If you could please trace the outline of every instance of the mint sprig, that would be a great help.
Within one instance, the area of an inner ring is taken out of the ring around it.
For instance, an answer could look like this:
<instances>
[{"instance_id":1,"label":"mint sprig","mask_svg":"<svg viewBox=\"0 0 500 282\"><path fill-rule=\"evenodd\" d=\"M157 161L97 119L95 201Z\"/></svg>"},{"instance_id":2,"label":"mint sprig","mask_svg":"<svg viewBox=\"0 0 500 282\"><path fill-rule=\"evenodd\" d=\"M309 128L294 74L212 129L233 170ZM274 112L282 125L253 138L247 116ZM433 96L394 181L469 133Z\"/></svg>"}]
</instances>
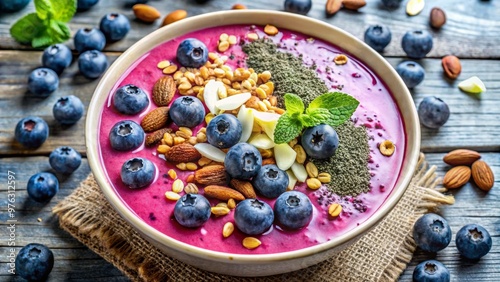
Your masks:
<instances>
[{"instance_id":1,"label":"mint sprig","mask_svg":"<svg viewBox=\"0 0 500 282\"><path fill-rule=\"evenodd\" d=\"M288 93L284 95L284 99L286 111L279 117L274 133L274 142L277 144L289 142L299 135L302 131L304 127L312 127L321 124L327 124L333 127L340 125L350 118L360 103L353 97L345 93L339 92L331 92L319 96L312 101L306 109L300 97L294 94Z\"/></svg>"},{"instance_id":2,"label":"mint sprig","mask_svg":"<svg viewBox=\"0 0 500 282\"><path fill-rule=\"evenodd\" d=\"M71 34L70 30L66 23L70 21L76 11L77 5L77 0L34 0L36 11L36 13L31 13L26 15L13 24L10 30L11 36L17 41L24 44L30 44L35 48L43 47L58 43L64 42L70 38Z\"/></svg>"}]
</instances>

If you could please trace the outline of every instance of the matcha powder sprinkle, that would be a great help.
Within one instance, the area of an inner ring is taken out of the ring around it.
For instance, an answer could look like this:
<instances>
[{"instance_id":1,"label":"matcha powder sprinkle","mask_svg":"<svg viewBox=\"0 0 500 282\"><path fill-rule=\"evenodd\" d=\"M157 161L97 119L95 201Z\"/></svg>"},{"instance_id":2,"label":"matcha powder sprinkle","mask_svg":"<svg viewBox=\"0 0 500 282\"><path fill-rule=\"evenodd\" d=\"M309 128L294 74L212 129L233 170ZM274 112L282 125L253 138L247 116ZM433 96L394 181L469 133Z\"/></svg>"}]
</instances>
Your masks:
<instances>
[{"instance_id":1,"label":"matcha powder sprinkle","mask_svg":"<svg viewBox=\"0 0 500 282\"><path fill-rule=\"evenodd\" d=\"M267 41L259 40L243 46L243 50L247 55L247 66L252 68L259 72L268 71L272 72L272 79L275 84L275 94L278 98L279 104L282 108L282 98L285 93L293 93L299 95L307 106L315 97L328 92L328 88L322 80L318 78L314 70L304 65L301 57L296 57L291 54L279 51L274 43ZM342 196L355 196L361 193L370 191L370 176L368 168L369 149L367 132L364 127L356 127L350 120L342 125L335 128L339 136L339 146L334 156L326 160L312 160L320 172L328 172L332 177L332 182L326 185L332 192Z\"/></svg>"}]
</instances>

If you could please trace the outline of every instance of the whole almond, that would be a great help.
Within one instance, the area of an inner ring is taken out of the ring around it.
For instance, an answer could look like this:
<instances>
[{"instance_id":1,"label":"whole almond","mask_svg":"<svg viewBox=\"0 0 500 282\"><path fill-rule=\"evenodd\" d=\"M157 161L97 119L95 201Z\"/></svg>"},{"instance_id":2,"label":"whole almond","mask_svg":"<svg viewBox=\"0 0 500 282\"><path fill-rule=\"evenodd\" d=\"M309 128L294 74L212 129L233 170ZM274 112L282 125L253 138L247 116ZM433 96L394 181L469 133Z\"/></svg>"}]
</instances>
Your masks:
<instances>
[{"instance_id":1,"label":"whole almond","mask_svg":"<svg viewBox=\"0 0 500 282\"><path fill-rule=\"evenodd\" d=\"M437 7L433 7L430 13L430 25L434 28L438 29L442 27L446 22L446 16L445 12L441 9Z\"/></svg>"},{"instance_id":2,"label":"whole almond","mask_svg":"<svg viewBox=\"0 0 500 282\"><path fill-rule=\"evenodd\" d=\"M146 132L152 132L160 129L166 126L168 119L168 115L169 107L159 107L145 115L141 122L141 126L144 130Z\"/></svg>"},{"instance_id":3,"label":"whole almond","mask_svg":"<svg viewBox=\"0 0 500 282\"><path fill-rule=\"evenodd\" d=\"M187 11L183 10L175 10L168 14L164 19L162 23L162 26L164 26L175 22L183 19L187 17Z\"/></svg>"},{"instance_id":4,"label":"whole almond","mask_svg":"<svg viewBox=\"0 0 500 282\"><path fill-rule=\"evenodd\" d=\"M450 189L454 189L458 188L462 186L468 182L471 176L471 169L467 166L456 166L449 170L445 175L443 180L443 184L446 188Z\"/></svg>"},{"instance_id":5,"label":"whole almond","mask_svg":"<svg viewBox=\"0 0 500 282\"><path fill-rule=\"evenodd\" d=\"M247 9L247 7L245 5L241 4L234 4L232 7L233 10Z\"/></svg>"},{"instance_id":6,"label":"whole almond","mask_svg":"<svg viewBox=\"0 0 500 282\"><path fill-rule=\"evenodd\" d=\"M494 185L494 175L492 170L486 162L479 160L472 164L472 177L477 186L482 190L487 191L491 190L491 189Z\"/></svg>"},{"instance_id":7,"label":"whole almond","mask_svg":"<svg viewBox=\"0 0 500 282\"><path fill-rule=\"evenodd\" d=\"M343 0L342 3L344 8L351 10L358 10L358 9L363 7L366 5L366 1L364 0Z\"/></svg>"},{"instance_id":8,"label":"whole almond","mask_svg":"<svg viewBox=\"0 0 500 282\"><path fill-rule=\"evenodd\" d=\"M460 74L462 69L460 61L456 56L450 55L448 55L442 58L442 66L445 74L448 78L452 79L456 79Z\"/></svg>"},{"instance_id":9,"label":"whole almond","mask_svg":"<svg viewBox=\"0 0 500 282\"><path fill-rule=\"evenodd\" d=\"M209 185L204 188L204 195L208 197L214 198L219 200L226 201L230 199L235 199L233 200L240 201L245 200L245 199L244 195L237 191L231 188L223 186L217 185Z\"/></svg>"},{"instance_id":10,"label":"whole almond","mask_svg":"<svg viewBox=\"0 0 500 282\"><path fill-rule=\"evenodd\" d=\"M227 181L225 169L224 165L209 165L199 169L195 171L194 175L194 179L197 183L207 185L225 185Z\"/></svg>"},{"instance_id":11,"label":"whole almond","mask_svg":"<svg viewBox=\"0 0 500 282\"><path fill-rule=\"evenodd\" d=\"M230 182L231 186L236 190L243 194L247 199L252 198L256 198L256 194L252 184L251 183L251 182L235 179L232 179Z\"/></svg>"},{"instance_id":12,"label":"whole almond","mask_svg":"<svg viewBox=\"0 0 500 282\"><path fill-rule=\"evenodd\" d=\"M176 84L172 76L168 75L162 77L156 81L153 88L152 95L153 102L158 106L166 106L170 103L174 96L176 91Z\"/></svg>"},{"instance_id":13,"label":"whole almond","mask_svg":"<svg viewBox=\"0 0 500 282\"><path fill-rule=\"evenodd\" d=\"M149 5L143 4L137 4L132 7L135 17L136 15L136 18L142 21L147 23L151 23L153 22L161 16L160 12L155 8Z\"/></svg>"},{"instance_id":14,"label":"whole almond","mask_svg":"<svg viewBox=\"0 0 500 282\"><path fill-rule=\"evenodd\" d=\"M342 6L342 0L327 0L325 7L326 14L331 16L338 12Z\"/></svg>"},{"instance_id":15,"label":"whole almond","mask_svg":"<svg viewBox=\"0 0 500 282\"><path fill-rule=\"evenodd\" d=\"M162 140L165 133L170 133L172 130L169 128L164 128L157 130L152 133L147 135L145 139L145 145L149 147L156 145L156 144Z\"/></svg>"},{"instance_id":16,"label":"whole almond","mask_svg":"<svg viewBox=\"0 0 500 282\"><path fill-rule=\"evenodd\" d=\"M165 157L169 162L178 163L184 163L195 162L202 157L201 156L201 155L196 148L192 145L188 143L180 143L182 144L175 145L170 148L166 154L165 152Z\"/></svg>"},{"instance_id":17,"label":"whole almond","mask_svg":"<svg viewBox=\"0 0 500 282\"><path fill-rule=\"evenodd\" d=\"M454 166L461 165L465 165L469 166L471 165L476 161L481 158L480 154L477 152L472 150L464 149L458 149L450 152L443 157L443 161L448 164Z\"/></svg>"}]
</instances>

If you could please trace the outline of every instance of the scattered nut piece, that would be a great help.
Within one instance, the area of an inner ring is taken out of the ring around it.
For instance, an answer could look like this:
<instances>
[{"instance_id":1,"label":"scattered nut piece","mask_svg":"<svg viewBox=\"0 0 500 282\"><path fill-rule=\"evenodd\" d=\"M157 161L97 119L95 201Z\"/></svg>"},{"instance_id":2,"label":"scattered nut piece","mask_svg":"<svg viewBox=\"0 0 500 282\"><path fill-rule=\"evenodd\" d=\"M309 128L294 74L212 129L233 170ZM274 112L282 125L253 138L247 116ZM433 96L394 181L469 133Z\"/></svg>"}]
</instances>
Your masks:
<instances>
[{"instance_id":1,"label":"scattered nut piece","mask_svg":"<svg viewBox=\"0 0 500 282\"><path fill-rule=\"evenodd\" d=\"M170 66L171 62L170 64L170 61L166 60L162 61L160 61L157 65L158 68L163 70L165 68L169 66Z\"/></svg>"},{"instance_id":2,"label":"scattered nut piece","mask_svg":"<svg viewBox=\"0 0 500 282\"><path fill-rule=\"evenodd\" d=\"M167 191L165 194L166 199L170 200L175 201L179 200L181 197L179 194L172 191Z\"/></svg>"},{"instance_id":3,"label":"scattered nut piece","mask_svg":"<svg viewBox=\"0 0 500 282\"><path fill-rule=\"evenodd\" d=\"M237 37L235 35L231 35L228 37L228 41L230 45L235 45L237 42Z\"/></svg>"},{"instance_id":4,"label":"scattered nut piece","mask_svg":"<svg viewBox=\"0 0 500 282\"><path fill-rule=\"evenodd\" d=\"M187 163L186 164L186 169L192 171L194 171L198 169L198 166L195 164L197 163L189 162Z\"/></svg>"},{"instance_id":5,"label":"scattered nut piece","mask_svg":"<svg viewBox=\"0 0 500 282\"><path fill-rule=\"evenodd\" d=\"M425 5L425 1L423 0L409 0L406 7L406 13L411 16L414 16L420 13L423 9Z\"/></svg>"},{"instance_id":6,"label":"scattered nut piece","mask_svg":"<svg viewBox=\"0 0 500 282\"><path fill-rule=\"evenodd\" d=\"M221 41L218 46L218 51L220 52L224 52L228 50L230 46L230 45L228 41Z\"/></svg>"},{"instance_id":7,"label":"scattered nut piece","mask_svg":"<svg viewBox=\"0 0 500 282\"><path fill-rule=\"evenodd\" d=\"M365 6L366 5L366 1L364 0L343 0L342 3L344 8L351 10L357 10Z\"/></svg>"},{"instance_id":8,"label":"scattered nut piece","mask_svg":"<svg viewBox=\"0 0 500 282\"><path fill-rule=\"evenodd\" d=\"M326 172L321 172L323 173L319 173L317 179L318 177L318 180L322 183L330 183L331 181L331 176L330 174Z\"/></svg>"},{"instance_id":9,"label":"scattered nut piece","mask_svg":"<svg viewBox=\"0 0 500 282\"><path fill-rule=\"evenodd\" d=\"M175 180L177 178L177 174L175 170L173 169L169 169L169 171L167 173L171 179Z\"/></svg>"},{"instance_id":10,"label":"scattered nut piece","mask_svg":"<svg viewBox=\"0 0 500 282\"><path fill-rule=\"evenodd\" d=\"M252 33L254 32L250 33L249 33L246 35L249 40L254 41L259 39L259 37L257 33Z\"/></svg>"},{"instance_id":11,"label":"scattered nut piece","mask_svg":"<svg viewBox=\"0 0 500 282\"><path fill-rule=\"evenodd\" d=\"M443 161L447 164L454 166L461 165L466 165L470 166L471 165L476 161L481 158L481 155L476 151L465 149L457 149L452 151L451 151L443 157Z\"/></svg>"},{"instance_id":12,"label":"scattered nut piece","mask_svg":"<svg viewBox=\"0 0 500 282\"><path fill-rule=\"evenodd\" d=\"M223 216L229 214L230 211L229 208L220 206L214 206L216 207L211 207L211 213L215 215L216 216Z\"/></svg>"},{"instance_id":13,"label":"scattered nut piece","mask_svg":"<svg viewBox=\"0 0 500 282\"><path fill-rule=\"evenodd\" d=\"M318 170L315 164L310 161L306 164L306 170L310 178L314 178L318 177Z\"/></svg>"},{"instance_id":14,"label":"scattered nut piece","mask_svg":"<svg viewBox=\"0 0 500 282\"><path fill-rule=\"evenodd\" d=\"M166 154L171 148L170 146L162 144L163 145L159 145L157 148L157 152L161 154Z\"/></svg>"},{"instance_id":15,"label":"scattered nut piece","mask_svg":"<svg viewBox=\"0 0 500 282\"><path fill-rule=\"evenodd\" d=\"M449 170L445 175L443 179L443 186L449 189L454 189L459 188L466 184L469 180L471 176L471 169L467 166L456 166Z\"/></svg>"},{"instance_id":16,"label":"scattered nut piece","mask_svg":"<svg viewBox=\"0 0 500 282\"><path fill-rule=\"evenodd\" d=\"M491 190L494 185L494 176L493 172L491 168L486 162L480 160L473 162L471 171L472 173L472 177L474 181L479 188L484 191L488 191Z\"/></svg>"},{"instance_id":17,"label":"scattered nut piece","mask_svg":"<svg viewBox=\"0 0 500 282\"><path fill-rule=\"evenodd\" d=\"M184 188L184 184L182 180L181 179L177 179L173 182L172 187L172 191L176 193L178 193L182 192Z\"/></svg>"},{"instance_id":18,"label":"scattered nut piece","mask_svg":"<svg viewBox=\"0 0 500 282\"><path fill-rule=\"evenodd\" d=\"M448 55L442 58L442 66L445 74L448 78L452 79L456 79L460 74L462 69L461 64L461 63L458 57L452 55Z\"/></svg>"},{"instance_id":19,"label":"scattered nut piece","mask_svg":"<svg viewBox=\"0 0 500 282\"><path fill-rule=\"evenodd\" d=\"M336 13L341 9L343 0L327 0L325 7L326 14L330 16L335 14Z\"/></svg>"},{"instance_id":20,"label":"scattered nut piece","mask_svg":"<svg viewBox=\"0 0 500 282\"><path fill-rule=\"evenodd\" d=\"M308 178L306 181L307 186L309 189L316 190L320 188L322 184L317 178Z\"/></svg>"},{"instance_id":21,"label":"scattered nut piece","mask_svg":"<svg viewBox=\"0 0 500 282\"><path fill-rule=\"evenodd\" d=\"M223 229L222 233L224 238L226 238L230 236L234 231L234 224L231 222L226 222L223 227Z\"/></svg>"},{"instance_id":22,"label":"scattered nut piece","mask_svg":"<svg viewBox=\"0 0 500 282\"><path fill-rule=\"evenodd\" d=\"M187 11L183 10L175 10L168 14L164 19L162 23L162 26L164 26L175 22L183 19L187 17Z\"/></svg>"},{"instance_id":23,"label":"scattered nut piece","mask_svg":"<svg viewBox=\"0 0 500 282\"><path fill-rule=\"evenodd\" d=\"M261 245L261 241L254 237L245 237L242 242L243 246L248 249L254 249L260 246Z\"/></svg>"},{"instance_id":24,"label":"scattered nut piece","mask_svg":"<svg viewBox=\"0 0 500 282\"><path fill-rule=\"evenodd\" d=\"M160 12L155 8L149 5L143 4L136 4L132 7L135 17L136 15L136 18L142 21L147 23L151 23L155 21L156 19L160 18Z\"/></svg>"},{"instance_id":25,"label":"scattered nut piece","mask_svg":"<svg viewBox=\"0 0 500 282\"><path fill-rule=\"evenodd\" d=\"M42 222L42 218L37 218L38 223L39 222Z\"/></svg>"},{"instance_id":26,"label":"scattered nut piece","mask_svg":"<svg viewBox=\"0 0 500 282\"><path fill-rule=\"evenodd\" d=\"M264 32L268 35L273 36L279 33L279 31L275 26L271 25L270 26L269 24L264 27Z\"/></svg>"},{"instance_id":27,"label":"scattered nut piece","mask_svg":"<svg viewBox=\"0 0 500 282\"><path fill-rule=\"evenodd\" d=\"M430 25L434 28L438 29L442 27L446 22L446 15L444 11L441 8L435 7L431 9L429 20L430 20Z\"/></svg>"},{"instance_id":28,"label":"scattered nut piece","mask_svg":"<svg viewBox=\"0 0 500 282\"><path fill-rule=\"evenodd\" d=\"M184 188L184 192L187 194L198 194L199 190L196 184L192 183L188 183Z\"/></svg>"},{"instance_id":29,"label":"scattered nut piece","mask_svg":"<svg viewBox=\"0 0 500 282\"><path fill-rule=\"evenodd\" d=\"M178 68L176 65L171 65L163 69L163 73L166 74L172 74L176 72Z\"/></svg>"},{"instance_id":30,"label":"scattered nut piece","mask_svg":"<svg viewBox=\"0 0 500 282\"><path fill-rule=\"evenodd\" d=\"M335 217L339 216L342 211L342 206L340 204L336 203L331 203L328 208L328 212L331 217Z\"/></svg>"},{"instance_id":31,"label":"scattered nut piece","mask_svg":"<svg viewBox=\"0 0 500 282\"><path fill-rule=\"evenodd\" d=\"M176 166L177 168L184 171L185 169L186 171L186 163L178 163Z\"/></svg>"},{"instance_id":32,"label":"scattered nut piece","mask_svg":"<svg viewBox=\"0 0 500 282\"><path fill-rule=\"evenodd\" d=\"M232 7L233 10L246 9L248 8L244 5L242 4L234 4Z\"/></svg>"},{"instance_id":33,"label":"scattered nut piece","mask_svg":"<svg viewBox=\"0 0 500 282\"><path fill-rule=\"evenodd\" d=\"M381 142L379 146L379 149L382 155L387 156L392 156L394 152L396 147L393 142L389 140L384 140L386 141Z\"/></svg>"},{"instance_id":34,"label":"scattered nut piece","mask_svg":"<svg viewBox=\"0 0 500 282\"><path fill-rule=\"evenodd\" d=\"M236 203L234 199L230 198L232 199L229 199L227 203L227 207L232 210L233 209L236 207Z\"/></svg>"},{"instance_id":35,"label":"scattered nut piece","mask_svg":"<svg viewBox=\"0 0 500 282\"><path fill-rule=\"evenodd\" d=\"M334 58L334 60L335 64L338 65L343 65L347 63L348 61L348 57L346 55L342 54L338 55Z\"/></svg>"}]
</instances>

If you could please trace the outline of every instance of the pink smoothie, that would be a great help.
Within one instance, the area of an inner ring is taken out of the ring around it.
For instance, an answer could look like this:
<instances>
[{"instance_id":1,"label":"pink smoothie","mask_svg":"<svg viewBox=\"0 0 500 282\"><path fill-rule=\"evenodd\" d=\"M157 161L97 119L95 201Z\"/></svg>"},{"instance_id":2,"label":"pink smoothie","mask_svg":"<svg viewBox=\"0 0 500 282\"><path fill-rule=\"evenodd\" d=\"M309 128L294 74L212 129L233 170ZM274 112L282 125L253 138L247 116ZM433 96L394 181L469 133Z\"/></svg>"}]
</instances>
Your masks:
<instances>
[{"instance_id":1,"label":"pink smoothie","mask_svg":"<svg viewBox=\"0 0 500 282\"><path fill-rule=\"evenodd\" d=\"M311 223L306 227L297 231L285 231L274 225L267 233L257 236L263 244L254 250L245 249L241 243L245 235L237 230L228 238L222 238L222 229L224 224L229 221L233 222L233 211L228 215L220 217L212 217L202 228L191 229L180 226L173 217L174 202L165 199L164 193L171 190L172 179L167 175L167 171L175 166L168 163L156 153L156 147L150 148L142 147L132 152L120 152L112 150L108 138L109 131L116 122L127 119L140 123L142 117L156 106L151 102L148 108L136 116L126 116L118 113L111 104L113 94L117 88L127 84L134 84L151 94L154 83L164 74L156 66L158 62L165 60L175 61L176 48L183 39L193 37L202 40L211 52L215 52L220 33L225 33L236 36L243 41L250 30L249 26L223 26L194 32L161 44L145 55L131 66L115 85L101 114L99 139L101 160L110 183L126 205L142 220L161 232L177 240L199 247L222 252L246 254L257 254L285 252L304 248L328 241L362 224L381 206L393 189L400 172L405 150L405 132L399 111L389 91L381 80L358 59L330 44L317 40L310 40L304 35L282 30L272 39L276 42L280 42L281 51L302 54L305 65L316 64L318 76L323 79L331 90L339 89L350 94L361 102L353 118L357 126L365 126L368 132L370 152L369 169L371 176L370 191L354 197L343 197L333 194L324 188L314 191L307 189L304 184L295 187L309 196L314 206L314 214ZM153 184L146 188L137 190L130 189L123 185L120 178L120 169L123 163L133 157L143 157L152 161L157 167L157 178ZM245 67L245 55L239 45L235 45L223 54L231 57L227 64ZM390 157L381 156L377 144L387 139L393 141L397 147L396 152ZM327 215L327 209L330 202L342 203L343 211L339 217L331 220ZM337 67L332 61L335 56L342 53L349 57L349 64ZM190 172L178 172L178 176L185 181ZM257 27L256 31L263 37L262 27ZM210 199L214 206L218 201ZM274 201L265 200L272 205Z\"/></svg>"}]
</instances>

